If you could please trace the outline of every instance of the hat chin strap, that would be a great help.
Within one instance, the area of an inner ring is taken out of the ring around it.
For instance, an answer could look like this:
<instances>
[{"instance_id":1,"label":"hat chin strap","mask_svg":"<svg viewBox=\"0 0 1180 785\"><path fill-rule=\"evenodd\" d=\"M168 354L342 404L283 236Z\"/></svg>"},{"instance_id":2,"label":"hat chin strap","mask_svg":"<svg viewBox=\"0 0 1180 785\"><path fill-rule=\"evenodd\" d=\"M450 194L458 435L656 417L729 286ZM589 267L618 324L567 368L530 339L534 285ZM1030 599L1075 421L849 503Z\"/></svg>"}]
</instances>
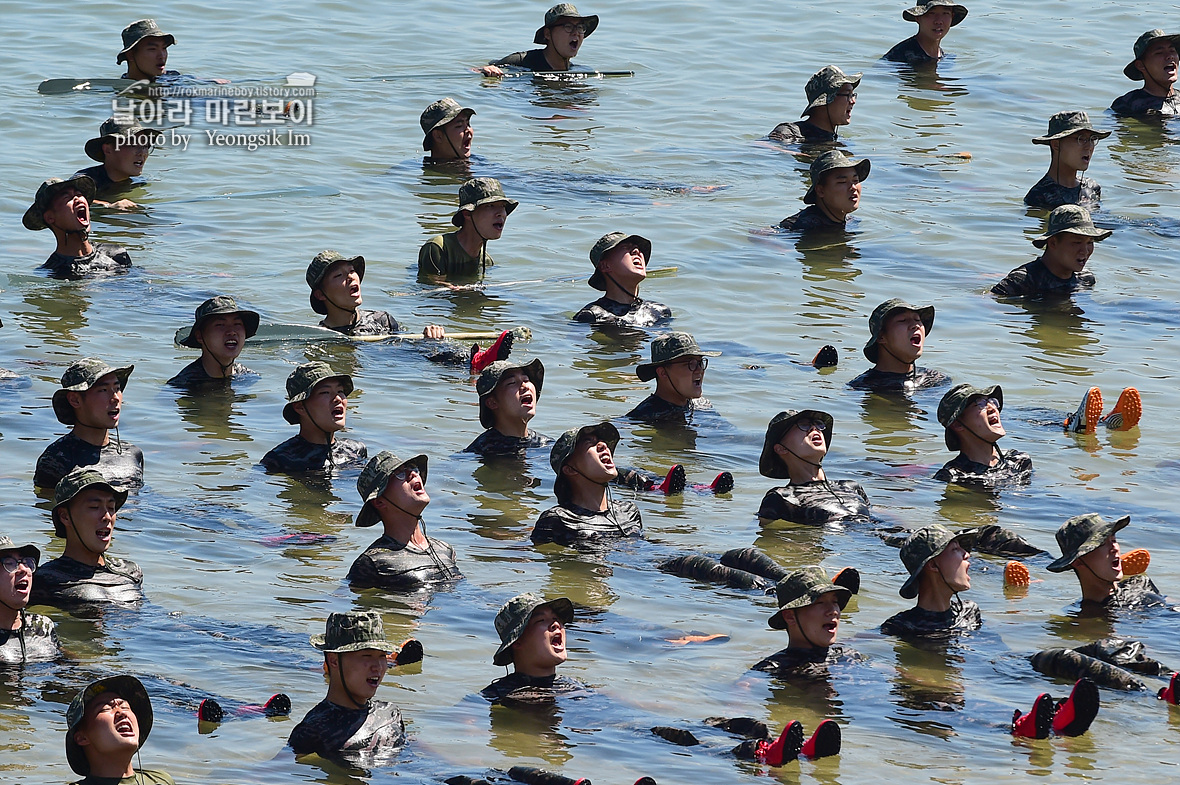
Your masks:
<instances>
[{"instance_id":1,"label":"hat chin strap","mask_svg":"<svg viewBox=\"0 0 1180 785\"><path fill-rule=\"evenodd\" d=\"M612 275L604 270L599 266L598 271L621 291L629 295L632 299L629 304L633 306L641 302L637 292L639 286L636 286L634 292L630 291L619 283Z\"/></svg>"},{"instance_id":2,"label":"hat chin strap","mask_svg":"<svg viewBox=\"0 0 1180 785\"><path fill-rule=\"evenodd\" d=\"M343 671L343 657L346 652L336 652L338 660L338 666L340 682L342 688L349 699L358 710L367 706L369 701L362 702L358 700L348 687Z\"/></svg>"},{"instance_id":3,"label":"hat chin strap","mask_svg":"<svg viewBox=\"0 0 1180 785\"><path fill-rule=\"evenodd\" d=\"M784 444L783 443L783 448L792 455L801 461L810 465L818 469L822 469L822 466L820 462L813 462L804 458Z\"/></svg>"},{"instance_id":4,"label":"hat chin strap","mask_svg":"<svg viewBox=\"0 0 1180 785\"><path fill-rule=\"evenodd\" d=\"M878 349L883 350L897 361L903 365L909 365L914 368L908 373L912 374L916 373L916 362L907 362L898 357L896 354L891 351L878 338L876 346L877 345Z\"/></svg>"}]
</instances>

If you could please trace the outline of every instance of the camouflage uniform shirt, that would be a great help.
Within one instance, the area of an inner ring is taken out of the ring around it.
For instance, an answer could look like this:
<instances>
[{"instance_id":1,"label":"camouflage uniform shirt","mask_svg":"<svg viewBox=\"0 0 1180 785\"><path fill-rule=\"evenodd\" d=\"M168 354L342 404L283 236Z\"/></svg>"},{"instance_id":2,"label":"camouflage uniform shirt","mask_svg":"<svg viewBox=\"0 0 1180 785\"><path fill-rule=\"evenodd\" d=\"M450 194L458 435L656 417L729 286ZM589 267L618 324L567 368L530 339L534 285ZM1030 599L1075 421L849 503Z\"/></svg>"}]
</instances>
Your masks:
<instances>
[{"instance_id":1,"label":"camouflage uniform shirt","mask_svg":"<svg viewBox=\"0 0 1180 785\"><path fill-rule=\"evenodd\" d=\"M622 303L604 296L585 306L573 317L576 322L590 323L596 327L623 327L642 328L651 327L670 319L672 313L670 308L666 305L637 298L631 303Z\"/></svg>"},{"instance_id":2,"label":"camouflage uniform shirt","mask_svg":"<svg viewBox=\"0 0 1180 785\"><path fill-rule=\"evenodd\" d=\"M80 604L109 602L127 604L138 602L143 598L142 586L143 575L139 566L132 561L104 554L103 565L92 567L64 555L48 562L37 569L30 603L66 607Z\"/></svg>"},{"instance_id":3,"label":"camouflage uniform shirt","mask_svg":"<svg viewBox=\"0 0 1180 785\"><path fill-rule=\"evenodd\" d=\"M846 228L846 223L834 221L826 215L818 205L810 205L803 210L784 219L778 226L785 231L804 232L826 230L842 230Z\"/></svg>"},{"instance_id":4,"label":"camouflage uniform shirt","mask_svg":"<svg viewBox=\"0 0 1180 785\"><path fill-rule=\"evenodd\" d=\"M459 242L457 232L435 236L426 242L420 249L418 260L418 275L420 280L432 276L473 278L483 273L486 268L494 263L491 256L487 254L485 247L482 258L469 255Z\"/></svg>"},{"instance_id":5,"label":"camouflage uniform shirt","mask_svg":"<svg viewBox=\"0 0 1180 785\"><path fill-rule=\"evenodd\" d=\"M1111 104L1111 109L1116 115L1127 116L1171 116L1180 115L1180 94L1174 91L1170 96L1163 98L1152 95L1142 88L1138 88L1119 97Z\"/></svg>"},{"instance_id":6,"label":"camouflage uniform shirt","mask_svg":"<svg viewBox=\"0 0 1180 785\"><path fill-rule=\"evenodd\" d=\"M130 178L117 183L110 178L104 164L100 164L80 170L73 175L75 177L81 175L87 176L95 183L96 195L130 189L132 182Z\"/></svg>"},{"instance_id":7,"label":"camouflage uniform shirt","mask_svg":"<svg viewBox=\"0 0 1180 785\"><path fill-rule=\"evenodd\" d=\"M297 435L276 446L264 455L260 462L268 472L297 473L311 471L322 471L364 464L368 458L366 445L358 440L342 438L334 438L330 444L315 444Z\"/></svg>"},{"instance_id":8,"label":"camouflage uniform shirt","mask_svg":"<svg viewBox=\"0 0 1180 785\"><path fill-rule=\"evenodd\" d=\"M992 488L1013 484L1026 484L1030 481L1032 473L1032 461L1028 454L1014 449L1006 450L996 448L1000 460L993 466L975 462L962 453L947 463L935 474L934 479L941 482L948 482Z\"/></svg>"},{"instance_id":9,"label":"camouflage uniform shirt","mask_svg":"<svg viewBox=\"0 0 1180 785\"><path fill-rule=\"evenodd\" d=\"M523 438L505 435L493 427L486 430L469 445L465 448L464 452L475 453L485 457L522 456L528 449L548 446L552 442L550 438L531 430L528 436Z\"/></svg>"},{"instance_id":10,"label":"camouflage uniform shirt","mask_svg":"<svg viewBox=\"0 0 1180 785\"><path fill-rule=\"evenodd\" d=\"M779 678L810 675L823 675L829 665L844 663L857 663L866 661L863 655L853 649L837 644L823 648L808 648L788 647L758 662L752 669L769 673Z\"/></svg>"},{"instance_id":11,"label":"camouflage uniform shirt","mask_svg":"<svg viewBox=\"0 0 1180 785\"><path fill-rule=\"evenodd\" d=\"M855 389L884 393L894 393L899 392L908 394L918 390L940 386L949 382L951 377L937 369L929 369L915 366L912 373L885 372L872 368L848 382L849 386Z\"/></svg>"},{"instance_id":12,"label":"camouflage uniform shirt","mask_svg":"<svg viewBox=\"0 0 1180 785\"><path fill-rule=\"evenodd\" d=\"M480 694L492 704L509 702L530 703L540 703L554 701L558 696L587 691L585 686L576 680L556 675L545 677L532 677L519 672L514 673L496 680L482 690Z\"/></svg>"},{"instance_id":13,"label":"camouflage uniform shirt","mask_svg":"<svg viewBox=\"0 0 1180 785\"><path fill-rule=\"evenodd\" d=\"M108 778L91 775L71 785L175 785L174 781L167 773L155 770L135 769L133 776L122 778Z\"/></svg>"},{"instance_id":14,"label":"camouflage uniform shirt","mask_svg":"<svg viewBox=\"0 0 1180 785\"><path fill-rule=\"evenodd\" d=\"M405 727L400 711L393 703L371 699L363 709L349 709L335 704L325 699L312 708L291 733L288 743L296 755L316 754L327 759L335 760L362 767L393 757L405 744Z\"/></svg>"},{"instance_id":15,"label":"camouflage uniform shirt","mask_svg":"<svg viewBox=\"0 0 1180 785\"><path fill-rule=\"evenodd\" d=\"M37 487L54 488L60 479L78 466L94 466L112 486L122 489L140 487L143 483L144 460L142 450L129 443L113 439L100 448L70 433L51 443L37 460L33 482Z\"/></svg>"},{"instance_id":16,"label":"camouflage uniform shirt","mask_svg":"<svg viewBox=\"0 0 1180 785\"><path fill-rule=\"evenodd\" d=\"M589 543L618 538L642 536L642 523L640 513L636 505L630 501L610 499L606 511L594 511L572 504L555 506L543 512L538 519L531 536L532 541L537 544L553 542L563 545Z\"/></svg>"},{"instance_id":17,"label":"camouflage uniform shirt","mask_svg":"<svg viewBox=\"0 0 1180 785\"><path fill-rule=\"evenodd\" d=\"M1058 184L1047 174L1031 188L1024 198L1025 205L1036 208L1052 209L1065 204L1075 204L1084 206L1092 210L1097 206L1101 199L1101 187L1094 179L1078 176L1079 184L1071 189Z\"/></svg>"},{"instance_id":18,"label":"camouflage uniform shirt","mask_svg":"<svg viewBox=\"0 0 1180 785\"><path fill-rule=\"evenodd\" d=\"M782 520L801 524L816 525L853 519L864 521L868 520L870 507L867 495L861 485L851 480L820 480L801 484L791 484L771 489L765 494L757 514L759 518L770 520Z\"/></svg>"},{"instance_id":19,"label":"camouflage uniform shirt","mask_svg":"<svg viewBox=\"0 0 1180 785\"><path fill-rule=\"evenodd\" d=\"M929 611L916 606L893 616L885 621L880 627L883 634L905 637L931 637L948 636L960 632L975 630L983 626L979 606L970 600L963 600L957 597L952 599L950 608L944 612Z\"/></svg>"},{"instance_id":20,"label":"camouflage uniform shirt","mask_svg":"<svg viewBox=\"0 0 1180 785\"><path fill-rule=\"evenodd\" d=\"M654 423L672 422L686 424L692 423L697 411L712 409L712 404L705 398L690 399L686 405L682 406L670 403L653 393L624 416L628 419Z\"/></svg>"},{"instance_id":21,"label":"camouflage uniform shirt","mask_svg":"<svg viewBox=\"0 0 1180 785\"><path fill-rule=\"evenodd\" d=\"M17 630L0 630L0 664L18 664L26 662L53 661L61 654L60 646L53 621L46 616L27 613L22 609L19 613L23 625Z\"/></svg>"},{"instance_id":22,"label":"camouflage uniform shirt","mask_svg":"<svg viewBox=\"0 0 1180 785\"><path fill-rule=\"evenodd\" d=\"M499 60L493 61L491 65L516 67L532 71L553 71L552 66L550 66L545 56L545 49L516 52Z\"/></svg>"},{"instance_id":23,"label":"camouflage uniform shirt","mask_svg":"<svg viewBox=\"0 0 1180 785\"><path fill-rule=\"evenodd\" d=\"M882 59L893 62L905 63L915 65L936 62L937 59L927 54L918 41L919 36L915 35L897 44L886 53Z\"/></svg>"},{"instance_id":24,"label":"camouflage uniform shirt","mask_svg":"<svg viewBox=\"0 0 1180 785\"><path fill-rule=\"evenodd\" d=\"M838 138L837 133L827 131L812 123L808 119L795 122L788 122L777 125L768 135L769 139L790 143L796 143L815 144L836 142Z\"/></svg>"},{"instance_id":25,"label":"camouflage uniform shirt","mask_svg":"<svg viewBox=\"0 0 1180 785\"><path fill-rule=\"evenodd\" d=\"M54 252L41 267L48 270L51 277L74 280L106 273L123 272L133 264L128 253L122 246L95 243L90 254L79 256L68 256Z\"/></svg>"},{"instance_id":26,"label":"camouflage uniform shirt","mask_svg":"<svg viewBox=\"0 0 1180 785\"><path fill-rule=\"evenodd\" d=\"M403 544L384 534L368 546L368 548L353 562L347 577L354 588L380 588L398 591L415 591L429 584L454 581L464 577L456 565L456 555L454 549L443 541L427 537L428 544L427 548L419 548L409 543Z\"/></svg>"},{"instance_id":27,"label":"camouflage uniform shirt","mask_svg":"<svg viewBox=\"0 0 1180 785\"><path fill-rule=\"evenodd\" d=\"M1013 270L1000 282L993 286L992 293L1001 296L1015 296L1032 297L1050 295L1067 295L1077 289L1093 287L1096 282L1094 274L1087 270L1072 274L1069 278L1062 279L1050 272L1043 262L1041 256L1034 260Z\"/></svg>"},{"instance_id":28,"label":"camouflage uniform shirt","mask_svg":"<svg viewBox=\"0 0 1180 785\"><path fill-rule=\"evenodd\" d=\"M1167 599L1144 573L1126 578L1116 583L1113 594L1100 603L1085 600L1081 601L1082 608L1099 607L1103 609L1135 609L1169 607Z\"/></svg>"},{"instance_id":29,"label":"camouflage uniform shirt","mask_svg":"<svg viewBox=\"0 0 1180 785\"><path fill-rule=\"evenodd\" d=\"M354 324L334 327L325 324L326 320L322 320L319 326L334 330L345 335L356 336L391 335L395 334L400 330L397 322L391 315L384 311L357 310Z\"/></svg>"},{"instance_id":30,"label":"camouflage uniform shirt","mask_svg":"<svg viewBox=\"0 0 1180 785\"><path fill-rule=\"evenodd\" d=\"M204 367L200 358L199 358L183 368L176 376L167 381L168 385L181 388L203 388L223 386L228 386L233 378L247 375L256 376L258 375L240 363L234 362L227 371L225 377L213 377L208 374Z\"/></svg>"}]
</instances>

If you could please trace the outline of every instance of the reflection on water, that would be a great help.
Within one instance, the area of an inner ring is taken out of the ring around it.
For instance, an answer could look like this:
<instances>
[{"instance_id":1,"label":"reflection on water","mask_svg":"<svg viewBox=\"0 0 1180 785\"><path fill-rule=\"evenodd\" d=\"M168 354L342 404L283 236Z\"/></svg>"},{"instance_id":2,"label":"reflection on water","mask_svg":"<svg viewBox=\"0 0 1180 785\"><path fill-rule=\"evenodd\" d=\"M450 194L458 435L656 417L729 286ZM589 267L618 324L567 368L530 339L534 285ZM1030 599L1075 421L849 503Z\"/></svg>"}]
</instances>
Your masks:
<instances>
[{"instance_id":1,"label":"reflection on water","mask_svg":"<svg viewBox=\"0 0 1180 785\"><path fill-rule=\"evenodd\" d=\"M1016 339L1028 348L1030 360L1039 364L1041 371L1072 378L1093 376L1093 359L1105 353L1094 330L1094 322L1085 315L1085 311L1071 298L1057 298L1042 300L1026 298L1014 299L1006 298L1003 306L1015 309L1018 316L1027 316L1027 321L1021 329L1023 337ZM1084 363L1074 363L1070 360L1084 360Z\"/></svg>"},{"instance_id":2,"label":"reflection on water","mask_svg":"<svg viewBox=\"0 0 1180 785\"><path fill-rule=\"evenodd\" d=\"M92 303L85 292L85 283L48 282L44 285L34 284L29 285L22 299L32 311L15 310L13 314L20 319L23 327L45 342L73 350L78 344L77 333L88 326L87 312Z\"/></svg>"},{"instance_id":3,"label":"reflection on water","mask_svg":"<svg viewBox=\"0 0 1180 785\"><path fill-rule=\"evenodd\" d=\"M956 102L969 94L969 90L963 81L954 77L940 76L935 64L924 66L913 66L901 64L896 67L896 72L900 85L900 98L913 110L924 115L936 115L943 112L954 118L956 112ZM953 63L954 57L948 54L938 65L945 71Z\"/></svg>"},{"instance_id":4,"label":"reflection on water","mask_svg":"<svg viewBox=\"0 0 1180 785\"><path fill-rule=\"evenodd\" d=\"M509 760L538 757L551 767L559 768L572 758L571 750L574 744L561 728L563 714L560 704L556 701L530 703L514 702L489 706L490 745L500 751Z\"/></svg>"}]
</instances>

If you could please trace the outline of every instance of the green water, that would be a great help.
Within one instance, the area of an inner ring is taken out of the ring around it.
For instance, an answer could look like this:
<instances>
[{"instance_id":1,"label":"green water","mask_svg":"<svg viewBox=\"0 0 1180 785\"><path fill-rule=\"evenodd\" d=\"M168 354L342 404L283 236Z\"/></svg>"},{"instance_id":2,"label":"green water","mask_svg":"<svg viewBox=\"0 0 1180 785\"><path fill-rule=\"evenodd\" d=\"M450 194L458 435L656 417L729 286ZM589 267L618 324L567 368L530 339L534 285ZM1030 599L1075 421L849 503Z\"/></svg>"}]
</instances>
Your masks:
<instances>
[{"instance_id":1,"label":"green water","mask_svg":"<svg viewBox=\"0 0 1180 785\"><path fill-rule=\"evenodd\" d=\"M1028 596L1004 595L1001 559L976 558L971 598L982 606L985 630L946 655L915 650L875 632L881 621L904 607L898 555L869 532L759 526L752 514L770 482L755 471L763 430L775 411L814 404L836 417L828 475L862 482L882 519L907 525L1003 523L1047 549L1063 519L1085 511L1134 516L1122 545L1150 548L1155 583L1178 593L1176 386L1176 131L1114 120L1102 110L1133 85L1120 73L1140 32L1167 22L1124 4L1002 3L977 8L945 41L954 56L933 79L902 76L875 59L913 31L894 4L582 3L603 18L579 62L638 75L568 87L479 80L461 69L526 47L544 9L528 4L406 2L389 8L296 0L281 6L161 5L151 12L177 39L168 66L199 75L278 84L294 70L318 75L312 145L298 148L158 150L147 163L146 213L96 216L95 239L125 244L137 266L120 279L62 284L35 273L52 240L18 224L40 180L89 165L80 148L111 110L106 95L38 96L44 78L116 76L117 32L138 14L109 2L47 8L0 2L11 36L0 58L3 293L0 362L29 381L0 390L0 490L7 533L57 556L46 509L30 488L35 457L62 432L48 405L64 366L82 354L137 365L125 398L122 436L145 450L148 485L122 514L116 550L144 567L148 607L85 619L50 610L75 661L0 675L0 780L18 782L70 781L62 750L65 703L91 676L123 671L149 676L157 720L142 762L189 783L349 782L348 774L295 763L283 747L292 726L325 692L307 641L331 610L380 609L393 637L422 639L426 661L388 678L378 695L400 704L413 739L401 763L361 779L421 781L525 763L607 782L754 782L759 769L725 757L728 739L699 725L709 715L753 715L775 726L833 715L845 726L841 756L770 772L782 781L995 783L1053 776L1157 783L1173 775L1180 714L1144 695L1104 694L1093 730L1081 739L1014 743L1004 725L1040 691L1067 691L1034 673L1023 657L1038 648L1087 641L1110 630L1068 614L1078 587L1034 559ZM681 461L697 482L729 469L738 483L731 496L639 497L648 539L596 557L528 544L532 521L553 502L545 456L507 475L457 453L479 433L474 390L465 375L431 366L411 347L280 342L247 346L242 360L262 376L224 400L179 399L162 384L194 356L170 343L203 298L228 292L272 322L312 322L302 272L321 248L366 255L365 307L385 309L413 330L434 322L453 330L530 325L535 338L513 356L541 356L548 372L535 428L545 434L625 412L647 392L632 373L648 346L607 341L569 320L596 293L584 284L592 242L615 228L652 238L653 266L677 269L646 283L643 294L674 307L675 325L725 354L711 363L704 391L731 427L703 430L692 444L641 429L625 431L619 460L660 469ZM405 598L351 593L341 578L373 533L354 529L356 472L344 472L326 490L260 472L257 459L292 432L280 417L287 373L306 359L325 359L356 377L348 424L370 449L431 456L429 531L455 545L467 580L451 591ZM849 391L872 307L895 295L939 309L924 361L961 381L1004 385L1006 445L1030 452L1036 468L1032 485L990 498L935 483L930 476L948 457L935 416L939 390L899 406ZM870 661L832 681L836 695L803 693L745 672L786 640L765 627L772 601L659 574L651 565L667 552L717 552L756 543L785 565L859 566L865 581L840 634ZM1010 269L1032 259L1042 217L1025 211L1020 198L1048 167L1044 148L1030 144L1054 111L1081 108L1115 134L1100 144L1089 174L1104 186L1100 223L1116 230L1090 260L1099 286L1057 309L997 303L985 292ZM448 226L458 180L420 168L419 112L446 94L475 109L476 152L522 206L511 216L483 294L438 295L413 282L417 247ZM762 137L803 109L803 82L827 62L865 74L845 146L874 162L850 242L820 249L751 233L801 209L804 164ZM493 615L500 602L525 589L566 595L588 611L571 630L568 673L596 687L599 695L540 718L493 710L471 697L495 677ZM1076 439L1042 423L1063 415L1092 384L1112 400L1126 384L1141 390L1147 416L1139 432ZM294 700L291 721L234 721L201 735L192 711L203 694L256 703L279 690ZM1114 626L1166 663L1180 663L1174 618L1127 615ZM706 748L677 749L646 732L655 723L699 730ZM828 342L840 348L840 367L822 375L797 364ZM262 539L296 531L335 536L322 545L274 548ZM665 640L688 631L728 634L727 643L682 648ZM684 194L680 185L725 187Z\"/></svg>"}]
</instances>

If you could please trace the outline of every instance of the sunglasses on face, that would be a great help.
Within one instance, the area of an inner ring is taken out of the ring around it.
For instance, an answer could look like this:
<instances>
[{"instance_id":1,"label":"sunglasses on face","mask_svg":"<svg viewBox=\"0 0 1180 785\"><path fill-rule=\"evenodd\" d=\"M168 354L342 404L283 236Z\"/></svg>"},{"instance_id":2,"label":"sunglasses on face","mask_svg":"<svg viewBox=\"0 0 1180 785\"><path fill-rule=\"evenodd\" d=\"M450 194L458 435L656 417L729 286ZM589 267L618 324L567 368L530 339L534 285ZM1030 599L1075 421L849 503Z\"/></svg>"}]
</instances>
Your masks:
<instances>
[{"instance_id":1,"label":"sunglasses on face","mask_svg":"<svg viewBox=\"0 0 1180 785\"><path fill-rule=\"evenodd\" d=\"M824 423L813 420L800 420L795 423L795 427L799 430L805 433L809 433L812 431L818 431L822 434L825 429Z\"/></svg>"},{"instance_id":2,"label":"sunglasses on face","mask_svg":"<svg viewBox=\"0 0 1180 785\"><path fill-rule=\"evenodd\" d=\"M568 22L563 24L555 25L556 28L562 30L568 34L580 33L584 36L587 32L587 28L585 24Z\"/></svg>"},{"instance_id":3,"label":"sunglasses on face","mask_svg":"<svg viewBox=\"0 0 1180 785\"><path fill-rule=\"evenodd\" d=\"M400 467L391 476L399 481L408 482L412 474L417 474L421 477L421 470L416 465L411 464Z\"/></svg>"},{"instance_id":4,"label":"sunglasses on face","mask_svg":"<svg viewBox=\"0 0 1180 785\"><path fill-rule=\"evenodd\" d=\"M993 406L998 410L1000 407L999 401L993 397L989 397L985 398L981 397L975 399L968 404L969 406L980 409L985 409L989 406Z\"/></svg>"},{"instance_id":5,"label":"sunglasses on face","mask_svg":"<svg viewBox=\"0 0 1180 785\"><path fill-rule=\"evenodd\" d=\"M0 564L6 572L10 574L15 573L21 565L25 567L31 572L35 572L37 568L37 560L32 557L17 557L7 556L0 560Z\"/></svg>"},{"instance_id":6,"label":"sunglasses on face","mask_svg":"<svg viewBox=\"0 0 1180 785\"><path fill-rule=\"evenodd\" d=\"M708 365L708 358L702 357L679 362L671 363L669 365L682 366L687 367L690 371L694 372L707 369Z\"/></svg>"}]
</instances>

